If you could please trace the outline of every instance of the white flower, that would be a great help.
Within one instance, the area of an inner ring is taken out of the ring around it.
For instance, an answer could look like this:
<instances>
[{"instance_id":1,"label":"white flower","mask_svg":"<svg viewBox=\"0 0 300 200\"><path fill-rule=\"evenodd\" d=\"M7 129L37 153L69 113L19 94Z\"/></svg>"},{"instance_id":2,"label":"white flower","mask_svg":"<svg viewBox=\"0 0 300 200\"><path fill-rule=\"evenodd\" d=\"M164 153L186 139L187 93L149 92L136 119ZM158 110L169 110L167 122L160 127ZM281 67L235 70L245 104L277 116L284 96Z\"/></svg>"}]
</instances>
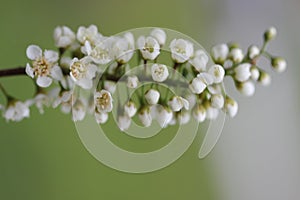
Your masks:
<instances>
[{"instance_id":1,"label":"white flower","mask_svg":"<svg viewBox=\"0 0 300 200\"><path fill-rule=\"evenodd\" d=\"M208 62L209 59L206 53L202 50L197 50L195 53L194 57L190 60L190 62L195 69L199 72L205 71L206 70L206 66Z\"/></svg>"},{"instance_id":2,"label":"white flower","mask_svg":"<svg viewBox=\"0 0 300 200\"><path fill-rule=\"evenodd\" d=\"M152 78L154 81L161 82L165 81L168 78L169 74L168 69L166 65L162 64L153 64L151 68L151 72Z\"/></svg>"},{"instance_id":3,"label":"white flower","mask_svg":"<svg viewBox=\"0 0 300 200\"><path fill-rule=\"evenodd\" d=\"M174 39L170 44L171 56L174 61L178 63L183 63L190 59L190 58L194 53L194 49L193 44L186 40L182 39Z\"/></svg>"},{"instance_id":4,"label":"white flower","mask_svg":"<svg viewBox=\"0 0 300 200\"><path fill-rule=\"evenodd\" d=\"M114 41L112 45L112 52L111 52L113 57L118 63L123 64L127 63L132 57L134 53L134 47L130 38L128 37L117 37L113 39L115 40Z\"/></svg>"},{"instance_id":5,"label":"white flower","mask_svg":"<svg viewBox=\"0 0 300 200\"><path fill-rule=\"evenodd\" d=\"M211 84L213 85L209 85L207 88L210 94L220 94L222 91L222 85L220 84Z\"/></svg>"},{"instance_id":6,"label":"white flower","mask_svg":"<svg viewBox=\"0 0 300 200\"><path fill-rule=\"evenodd\" d=\"M187 100L182 97L178 96L175 96L171 98L168 102L168 104L172 111L176 112L180 111L183 107L187 110L189 109L189 104L188 100Z\"/></svg>"},{"instance_id":7,"label":"white flower","mask_svg":"<svg viewBox=\"0 0 300 200\"><path fill-rule=\"evenodd\" d=\"M104 80L104 86L103 86L105 90L106 90L112 94L115 92L116 88L116 83L114 81L110 81L106 80L105 82Z\"/></svg>"},{"instance_id":8,"label":"white flower","mask_svg":"<svg viewBox=\"0 0 300 200\"><path fill-rule=\"evenodd\" d=\"M277 34L277 31L275 27L270 27L264 34L264 39L267 41L271 40L275 38Z\"/></svg>"},{"instance_id":9,"label":"white flower","mask_svg":"<svg viewBox=\"0 0 300 200\"><path fill-rule=\"evenodd\" d=\"M258 80L260 84L261 83L263 86L267 86L271 84L271 79L270 75L265 72L262 71L260 74L260 76Z\"/></svg>"},{"instance_id":10,"label":"white flower","mask_svg":"<svg viewBox=\"0 0 300 200\"><path fill-rule=\"evenodd\" d=\"M107 90L103 90L103 88L100 92L96 91L95 90L94 97L94 103L97 111L100 112L111 112L113 107L113 100L111 94Z\"/></svg>"},{"instance_id":11,"label":"white flower","mask_svg":"<svg viewBox=\"0 0 300 200\"><path fill-rule=\"evenodd\" d=\"M108 39L101 42L99 42L93 49L91 46L89 42L87 41L85 42L84 51L86 51L87 54L92 60L94 62L97 64L105 64L109 63L112 59L111 54L111 50L109 44Z\"/></svg>"},{"instance_id":12,"label":"white flower","mask_svg":"<svg viewBox=\"0 0 300 200\"><path fill-rule=\"evenodd\" d=\"M237 85L238 90L244 95L247 96L253 96L255 92L255 87L254 83L250 81L245 81L247 82L239 83Z\"/></svg>"},{"instance_id":13,"label":"white flower","mask_svg":"<svg viewBox=\"0 0 300 200\"><path fill-rule=\"evenodd\" d=\"M131 118L126 115L122 115L118 117L118 126L121 131L123 131L127 130L130 126L131 122Z\"/></svg>"},{"instance_id":14,"label":"white flower","mask_svg":"<svg viewBox=\"0 0 300 200\"><path fill-rule=\"evenodd\" d=\"M72 118L74 122L78 121L82 121L84 118L86 114L86 102L85 102L81 99L77 99L73 106L72 107Z\"/></svg>"},{"instance_id":15,"label":"white flower","mask_svg":"<svg viewBox=\"0 0 300 200\"><path fill-rule=\"evenodd\" d=\"M160 96L160 94L157 90L153 89L149 89L145 94L145 98L148 104L153 105L157 104L159 100Z\"/></svg>"},{"instance_id":16,"label":"white flower","mask_svg":"<svg viewBox=\"0 0 300 200\"><path fill-rule=\"evenodd\" d=\"M46 87L50 86L52 82L52 78L56 80L62 80L63 76L61 68L57 65L57 62L59 58L58 53L50 50L45 50L43 54L43 52L39 46L33 45L29 45L26 51L27 56L31 61L32 59L32 65L28 64L27 62L26 69L26 73L32 78L37 77L36 84L41 87Z\"/></svg>"},{"instance_id":17,"label":"white flower","mask_svg":"<svg viewBox=\"0 0 300 200\"><path fill-rule=\"evenodd\" d=\"M55 41L55 46L61 48L65 48L71 45L75 40L75 34L69 27L65 26L59 26L55 28L53 36Z\"/></svg>"},{"instance_id":18,"label":"white flower","mask_svg":"<svg viewBox=\"0 0 300 200\"><path fill-rule=\"evenodd\" d=\"M198 94L202 93L205 89L207 86L212 84L214 80L214 77L208 73L204 72L201 73L196 76L189 85L189 87L193 93Z\"/></svg>"},{"instance_id":19,"label":"white flower","mask_svg":"<svg viewBox=\"0 0 300 200\"><path fill-rule=\"evenodd\" d=\"M138 114L139 119L141 122L145 127L149 127L151 125L152 121L152 117L150 112L150 108L149 107L145 107L141 109Z\"/></svg>"},{"instance_id":20,"label":"white flower","mask_svg":"<svg viewBox=\"0 0 300 200\"><path fill-rule=\"evenodd\" d=\"M209 68L208 73L213 76L214 80L214 83L221 83L223 80L225 75L225 71L223 67L220 65L216 64L214 65L213 65Z\"/></svg>"},{"instance_id":21,"label":"white flower","mask_svg":"<svg viewBox=\"0 0 300 200\"><path fill-rule=\"evenodd\" d=\"M258 69L256 68L258 67L251 67L250 71L251 73L251 79L255 81L257 81L260 75L260 73Z\"/></svg>"},{"instance_id":22,"label":"white flower","mask_svg":"<svg viewBox=\"0 0 300 200\"><path fill-rule=\"evenodd\" d=\"M42 114L44 113L44 106L49 106L50 102L50 99L48 95L44 93L39 93L32 99L30 99L26 101L26 104L31 106L31 105L35 104L35 105L38 109L41 115Z\"/></svg>"},{"instance_id":23,"label":"white flower","mask_svg":"<svg viewBox=\"0 0 300 200\"><path fill-rule=\"evenodd\" d=\"M133 89L137 87L139 82L138 77L134 75L130 76L128 76L127 79L127 87L129 88L133 88Z\"/></svg>"},{"instance_id":24,"label":"white flower","mask_svg":"<svg viewBox=\"0 0 300 200\"><path fill-rule=\"evenodd\" d=\"M216 63L223 63L227 58L229 51L229 49L227 45L225 44L221 44L213 46L211 50L211 54L213 59Z\"/></svg>"},{"instance_id":25,"label":"white flower","mask_svg":"<svg viewBox=\"0 0 300 200\"><path fill-rule=\"evenodd\" d=\"M216 95L212 95L211 100L211 106L215 108L220 109L224 106L224 97L220 94L214 94Z\"/></svg>"},{"instance_id":26,"label":"white flower","mask_svg":"<svg viewBox=\"0 0 300 200\"><path fill-rule=\"evenodd\" d=\"M97 110L94 114L96 122L99 124L103 124L107 122L108 118L108 113L104 112L97 112Z\"/></svg>"},{"instance_id":27,"label":"white flower","mask_svg":"<svg viewBox=\"0 0 300 200\"><path fill-rule=\"evenodd\" d=\"M237 102L230 98L231 97L226 97L226 100L224 108L225 108L225 112L229 114L230 118L231 117L237 116L236 115L238 111L238 106Z\"/></svg>"},{"instance_id":28,"label":"white flower","mask_svg":"<svg viewBox=\"0 0 300 200\"><path fill-rule=\"evenodd\" d=\"M3 113L3 117L8 121L16 121L16 122L20 121L25 118L28 118L30 114L30 111L28 107L29 106L24 103L19 101L13 101L9 102L7 107L4 111Z\"/></svg>"},{"instance_id":29,"label":"white flower","mask_svg":"<svg viewBox=\"0 0 300 200\"><path fill-rule=\"evenodd\" d=\"M272 58L271 63L273 68L276 72L281 73L285 71L287 66L286 60L280 57L275 57L277 58Z\"/></svg>"},{"instance_id":30,"label":"white flower","mask_svg":"<svg viewBox=\"0 0 300 200\"><path fill-rule=\"evenodd\" d=\"M251 45L248 50L248 55L250 59L254 59L256 57L260 54L260 50L257 46L253 45Z\"/></svg>"},{"instance_id":31,"label":"white flower","mask_svg":"<svg viewBox=\"0 0 300 200\"><path fill-rule=\"evenodd\" d=\"M160 46L158 42L155 38L150 36L145 38L146 37L143 36L139 37L137 42L138 48L140 51L142 55L142 57L146 60L155 60L160 53Z\"/></svg>"},{"instance_id":32,"label":"white flower","mask_svg":"<svg viewBox=\"0 0 300 200\"><path fill-rule=\"evenodd\" d=\"M90 42L91 44L95 44L101 35L98 33L98 29L97 26L93 25L88 26L90 27L85 27L81 26L78 28L77 35L77 39L81 44L85 44L86 41Z\"/></svg>"},{"instance_id":33,"label":"white flower","mask_svg":"<svg viewBox=\"0 0 300 200\"><path fill-rule=\"evenodd\" d=\"M200 105L198 105L195 107L194 108L192 112L193 116L195 119L195 120L199 122L203 122L206 118L206 108L205 110L204 106Z\"/></svg>"},{"instance_id":34,"label":"white flower","mask_svg":"<svg viewBox=\"0 0 300 200\"><path fill-rule=\"evenodd\" d=\"M158 42L160 46L163 46L165 44L166 40L166 35L165 31L159 28L155 28L151 31L150 35L155 38Z\"/></svg>"},{"instance_id":35,"label":"white flower","mask_svg":"<svg viewBox=\"0 0 300 200\"><path fill-rule=\"evenodd\" d=\"M243 60L244 56L242 50L239 48L235 48L231 49L230 53L230 57L234 63L239 63Z\"/></svg>"},{"instance_id":36,"label":"white flower","mask_svg":"<svg viewBox=\"0 0 300 200\"><path fill-rule=\"evenodd\" d=\"M209 106L206 108L206 118L212 120L216 119L217 118L219 113L219 109Z\"/></svg>"},{"instance_id":37,"label":"white flower","mask_svg":"<svg viewBox=\"0 0 300 200\"><path fill-rule=\"evenodd\" d=\"M242 82L243 82L249 79L251 75L250 68L251 68L251 64L248 63L244 63L239 65L234 69L235 74L234 76L237 81Z\"/></svg>"},{"instance_id":38,"label":"white flower","mask_svg":"<svg viewBox=\"0 0 300 200\"><path fill-rule=\"evenodd\" d=\"M78 85L84 89L91 89L93 85L93 79L96 75L97 70L97 66L90 63L90 60L87 58L85 57L79 60L77 59L79 58L74 58L71 63L70 68L70 75L73 81Z\"/></svg>"},{"instance_id":39,"label":"white flower","mask_svg":"<svg viewBox=\"0 0 300 200\"><path fill-rule=\"evenodd\" d=\"M160 127L164 128L169 124L172 119L173 115L173 112L168 108L164 106L158 105L156 109L156 119L160 126Z\"/></svg>"},{"instance_id":40,"label":"white flower","mask_svg":"<svg viewBox=\"0 0 300 200\"><path fill-rule=\"evenodd\" d=\"M177 113L177 116L176 116L179 123L181 125L187 124L190 120L190 113L185 111L186 112L181 112Z\"/></svg>"},{"instance_id":41,"label":"white flower","mask_svg":"<svg viewBox=\"0 0 300 200\"><path fill-rule=\"evenodd\" d=\"M124 107L124 111L125 115L130 116L128 117L133 117L136 113L137 112L137 108L135 104L133 103L135 102L130 101L126 103Z\"/></svg>"}]
</instances>

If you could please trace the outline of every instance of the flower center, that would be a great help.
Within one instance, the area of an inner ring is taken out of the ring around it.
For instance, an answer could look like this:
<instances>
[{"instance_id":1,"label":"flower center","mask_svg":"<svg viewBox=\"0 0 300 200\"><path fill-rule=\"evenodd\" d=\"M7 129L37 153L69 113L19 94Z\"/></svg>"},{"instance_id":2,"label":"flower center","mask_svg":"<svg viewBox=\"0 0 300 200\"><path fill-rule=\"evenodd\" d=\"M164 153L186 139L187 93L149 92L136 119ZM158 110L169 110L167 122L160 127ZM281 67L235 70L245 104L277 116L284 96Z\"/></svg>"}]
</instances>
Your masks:
<instances>
[{"instance_id":1,"label":"flower center","mask_svg":"<svg viewBox=\"0 0 300 200\"><path fill-rule=\"evenodd\" d=\"M41 58L37 60L33 61L33 65L34 75L45 76L49 75L50 74L50 70L52 66L43 56L42 58Z\"/></svg>"},{"instance_id":2,"label":"flower center","mask_svg":"<svg viewBox=\"0 0 300 200\"><path fill-rule=\"evenodd\" d=\"M73 65L71 65L70 69L72 74L74 78L79 79L84 77L84 75L86 72L87 71L84 65L80 62L74 62Z\"/></svg>"},{"instance_id":3,"label":"flower center","mask_svg":"<svg viewBox=\"0 0 300 200\"><path fill-rule=\"evenodd\" d=\"M103 110L108 104L109 106L109 101L110 99L108 94L107 93L103 93L105 94L101 94L103 95L97 98L97 104L100 105L100 106Z\"/></svg>"}]
</instances>

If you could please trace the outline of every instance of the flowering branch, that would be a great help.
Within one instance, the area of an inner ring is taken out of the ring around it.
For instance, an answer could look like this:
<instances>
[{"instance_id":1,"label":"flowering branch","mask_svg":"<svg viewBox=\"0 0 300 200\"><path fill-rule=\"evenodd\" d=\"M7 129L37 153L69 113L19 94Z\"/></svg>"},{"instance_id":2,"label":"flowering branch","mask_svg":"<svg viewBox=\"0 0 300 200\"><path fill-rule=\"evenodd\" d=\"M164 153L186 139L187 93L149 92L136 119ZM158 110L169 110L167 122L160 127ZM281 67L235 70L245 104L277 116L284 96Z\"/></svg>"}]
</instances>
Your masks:
<instances>
[{"instance_id":1,"label":"flowering branch","mask_svg":"<svg viewBox=\"0 0 300 200\"><path fill-rule=\"evenodd\" d=\"M252 96L255 91L255 84L269 85L271 81L270 75L256 64L261 55L269 59L272 69L278 72L283 72L286 68L286 61L282 58L271 55L266 49L268 43L276 37L276 29L272 27L265 32L263 38L263 44L261 48L251 45L244 54L242 50L237 44L221 44L213 46L209 56L201 46L187 39L179 38L172 38L171 42L167 43L168 31L157 28L152 29L148 35L141 35L135 40L134 35L130 32L117 36L104 36L99 33L96 26L92 25L88 27L79 27L76 34L67 26L57 27L54 31L54 38L57 51L49 50L43 50L37 45L29 45L26 52L29 61L25 67L20 67L0 70L0 77L20 75L27 75L34 80L37 88L36 93L33 98L22 102L9 95L1 85L1 91L8 98L6 106L0 106L4 117L9 121L19 121L29 116L29 107L35 105L42 114L44 106L60 107L63 113L68 113L72 110L72 120L77 121L83 120L87 113L93 114L97 123L102 124L107 122L109 114L116 106L118 125L122 132L129 128L133 117L137 116L143 126L147 127L152 124L152 120L156 119L162 128L178 123L185 124L190 121L191 115L198 122L202 122L207 119L212 120L218 117L219 112L224 112L233 118L238 112L238 103L224 92L223 81L225 75L232 78L238 91L247 96ZM126 86L127 98L125 103L121 103L121 95L117 94L117 103L113 104L113 95L116 89L122 84ZM135 66L131 67L133 58L137 53L138 65L142 65L142 72L138 74L133 73ZM82 90L90 91L90 96L81 96L74 93L74 87L78 87ZM165 62L158 59L164 54L172 59L172 67L168 67ZM137 100L128 94L135 90L138 95ZM168 49L169 55L162 51ZM170 92L171 89L182 94ZM144 85L151 81L152 85Z\"/></svg>"}]
</instances>

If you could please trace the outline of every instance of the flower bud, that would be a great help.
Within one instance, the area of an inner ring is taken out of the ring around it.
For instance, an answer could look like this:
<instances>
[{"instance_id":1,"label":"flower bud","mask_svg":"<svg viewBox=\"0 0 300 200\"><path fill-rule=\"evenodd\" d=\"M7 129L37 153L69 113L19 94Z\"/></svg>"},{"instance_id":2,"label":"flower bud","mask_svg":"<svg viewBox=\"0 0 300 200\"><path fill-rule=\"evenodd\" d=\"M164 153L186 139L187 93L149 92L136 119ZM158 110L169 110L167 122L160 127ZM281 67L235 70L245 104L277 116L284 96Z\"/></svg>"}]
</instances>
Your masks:
<instances>
[{"instance_id":1,"label":"flower bud","mask_svg":"<svg viewBox=\"0 0 300 200\"><path fill-rule=\"evenodd\" d=\"M94 117L95 115L96 122L99 124L103 124L107 122L108 118L108 113L96 112L95 111Z\"/></svg>"},{"instance_id":2,"label":"flower bud","mask_svg":"<svg viewBox=\"0 0 300 200\"><path fill-rule=\"evenodd\" d=\"M248 50L248 56L250 59L254 59L256 57L260 54L260 50L257 46L253 45L251 45Z\"/></svg>"},{"instance_id":3,"label":"flower bud","mask_svg":"<svg viewBox=\"0 0 300 200\"><path fill-rule=\"evenodd\" d=\"M194 48L192 43L186 40L182 39L173 39L170 44L171 56L174 61L178 63L183 63L189 60L190 58L194 53Z\"/></svg>"},{"instance_id":4,"label":"flower bud","mask_svg":"<svg viewBox=\"0 0 300 200\"><path fill-rule=\"evenodd\" d=\"M258 69L256 68L258 67L252 66L250 70L251 75L251 79L255 81L257 81L260 75L260 73Z\"/></svg>"},{"instance_id":5,"label":"flower bud","mask_svg":"<svg viewBox=\"0 0 300 200\"><path fill-rule=\"evenodd\" d=\"M224 97L220 94L216 94L212 96L211 99L211 106L215 108L220 109L224 106Z\"/></svg>"},{"instance_id":6,"label":"flower bud","mask_svg":"<svg viewBox=\"0 0 300 200\"><path fill-rule=\"evenodd\" d=\"M231 48L230 54L229 56L231 60L235 63L239 63L243 60L244 56L242 50L239 48L233 48L232 50Z\"/></svg>"},{"instance_id":7,"label":"flower bud","mask_svg":"<svg viewBox=\"0 0 300 200\"><path fill-rule=\"evenodd\" d=\"M130 126L131 122L131 118L126 115L122 115L118 117L118 125L120 130L123 131L127 130Z\"/></svg>"},{"instance_id":8,"label":"flower bud","mask_svg":"<svg viewBox=\"0 0 300 200\"><path fill-rule=\"evenodd\" d=\"M137 110L136 106L135 106L134 102L130 101L126 103L124 107L124 112L127 116L132 117L136 114Z\"/></svg>"},{"instance_id":9,"label":"flower bud","mask_svg":"<svg viewBox=\"0 0 300 200\"><path fill-rule=\"evenodd\" d=\"M161 128L165 128L170 122L172 120L173 114L173 113L170 108L163 106L159 105L157 108L156 118Z\"/></svg>"},{"instance_id":10,"label":"flower bud","mask_svg":"<svg viewBox=\"0 0 300 200\"><path fill-rule=\"evenodd\" d=\"M159 100L160 96L160 93L158 91L153 89L149 89L145 94L145 98L148 104L153 105L157 104Z\"/></svg>"},{"instance_id":11,"label":"flower bud","mask_svg":"<svg viewBox=\"0 0 300 200\"><path fill-rule=\"evenodd\" d=\"M258 82L262 84L263 86L267 86L270 85L271 81L271 79L270 75L263 71L261 71L260 76L258 80Z\"/></svg>"},{"instance_id":12,"label":"flower bud","mask_svg":"<svg viewBox=\"0 0 300 200\"><path fill-rule=\"evenodd\" d=\"M203 122L206 118L206 110L203 105L198 105L196 106L195 106L192 112L193 116L195 119L195 120L199 122Z\"/></svg>"},{"instance_id":13,"label":"flower bud","mask_svg":"<svg viewBox=\"0 0 300 200\"><path fill-rule=\"evenodd\" d=\"M138 115L139 119L141 122L145 127L149 127L151 125L152 121L152 117L150 112L150 108L146 106L147 107L142 108L139 112Z\"/></svg>"},{"instance_id":14,"label":"flower bud","mask_svg":"<svg viewBox=\"0 0 300 200\"><path fill-rule=\"evenodd\" d=\"M231 117L237 116L236 115L238 111L238 105L236 101L229 97L226 97L225 106L224 105L225 111L228 115L229 113L230 118Z\"/></svg>"},{"instance_id":15,"label":"flower bud","mask_svg":"<svg viewBox=\"0 0 300 200\"><path fill-rule=\"evenodd\" d=\"M271 40L275 38L277 34L277 31L275 27L270 27L264 34L264 39L266 42Z\"/></svg>"},{"instance_id":16,"label":"flower bud","mask_svg":"<svg viewBox=\"0 0 300 200\"><path fill-rule=\"evenodd\" d=\"M190 113L185 111L186 112L179 112L176 117L177 117L177 119L180 125L182 125L187 124L190 120Z\"/></svg>"},{"instance_id":17,"label":"flower bud","mask_svg":"<svg viewBox=\"0 0 300 200\"><path fill-rule=\"evenodd\" d=\"M280 57L274 57L276 58L272 58L271 63L271 64L273 68L276 72L281 73L285 71L286 69L287 64L285 59L284 59Z\"/></svg>"},{"instance_id":18,"label":"flower bud","mask_svg":"<svg viewBox=\"0 0 300 200\"><path fill-rule=\"evenodd\" d=\"M152 30L150 34L153 37L157 40L160 46L163 46L165 44L166 40L166 35L165 31L159 28L156 28Z\"/></svg>"},{"instance_id":19,"label":"flower bud","mask_svg":"<svg viewBox=\"0 0 300 200\"><path fill-rule=\"evenodd\" d=\"M228 46L225 44L218 44L220 45L216 45L211 49L211 53L213 60L217 63L224 63L224 62L227 58L229 50Z\"/></svg>"},{"instance_id":20,"label":"flower bud","mask_svg":"<svg viewBox=\"0 0 300 200\"><path fill-rule=\"evenodd\" d=\"M169 100L168 104L173 111L176 112L180 111L183 107L187 110L189 108L189 104L188 100L185 99L179 96L175 96L173 97Z\"/></svg>"},{"instance_id":21,"label":"flower bud","mask_svg":"<svg viewBox=\"0 0 300 200\"><path fill-rule=\"evenodd\" d=\"M206 70L206 66L208 62L208 58L209 59L206 53L202 50L197 50L195 53L194 57L190 60L190 62L193 66L198 72L201 72Z\"/></svg>"},{"instance_id":22,"label":"flower bud","mask_svg":"<svg viewBox=\"0 0 300 200\"><path fill-rule=\"evenodd\" d=\"M242 82L243 82L249 79L251 75L250 69L251 65L252 64L246 63L245 63L238 65L234 70L235 74L234 76L237 81Z\"/></svg>"},{"instance_id":23,"label":"flower bud","mask_svg":"<svg viewBox=\"0 0 300 200\"><path fill-rule=\"evenodd\" d=\"M237 83L237 88L243 95L248 96L253 96L255 92L255 87L254 83L250 81L248 81L241 83Z\"/></svg>"},{"instance_id":24,"label":"flower bud","mask_svg":"<svg viewBox=\"0 0 300 200\"><path fill-rule=\"evenodd\" d=\"M168 77L169 75L168 69L166 65L160 64L153 64L151 68L151 74L154 81L161 82L165 81Z\"/></svg>"},{"instance_id":25,"label":"flower bud","mask_svg":"<svg viewBox=\"0 0 300 200\"><path fill-rule=\"evenodd\" d=\"M138 85L139 81L137 76L133 75L134 76L128 76L127 81L127 87L132 88L136 88Z\"/></svg>"},{"instance_id":26,"label":"flower bud","mask_svg":"<svg viewBox=\"0 0 300 200\"><path fill-rule=\"evenodd\" d=\"M212 74L213 80L214 78L213 82L216 83L221 83L223 80L225 75L225 71L223 67L221 65L215 64L217 65L213 65L209 68L208 72L211 76Z\"/></svg>"}]
</instances>

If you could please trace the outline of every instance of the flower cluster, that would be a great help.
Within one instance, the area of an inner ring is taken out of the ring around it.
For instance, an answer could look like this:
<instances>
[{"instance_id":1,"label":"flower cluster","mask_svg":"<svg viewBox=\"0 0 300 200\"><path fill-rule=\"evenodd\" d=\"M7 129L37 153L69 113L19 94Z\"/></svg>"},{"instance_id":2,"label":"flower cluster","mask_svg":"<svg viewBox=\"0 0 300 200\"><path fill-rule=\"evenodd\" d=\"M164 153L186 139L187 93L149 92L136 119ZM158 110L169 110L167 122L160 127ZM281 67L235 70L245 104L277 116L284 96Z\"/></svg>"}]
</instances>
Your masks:
<instances>
[{"instance_id":1,"label":"flower cluster","mask_svg":"<svg viewBox=\"0 0 300 200\"><path fill-rule=\"evenodd\" d=\"M198 122L217 119L219 112L226 112L231 118L237 114L238 108L237 102L225 93L223 82L225 75L232 78L238 91L247 96L253 95L255 91L255 83L266 85L270 84L271 78L269 74L257 65L257 60L262 56L270 60L270 64L275 71L282 72L286 70L286 61L280 57L273 56L266 51L266 46L276 35L276 29L272 27L264 33L264 41L262 47L251 45L245 53L235 44L220 44L212 47L210 54L186 38L168 38L167 32L159 28L152 29L148 34L135 37L133 33L129 32L116 36L103 36L95 25L87 27L80 26L76 33L66 26L62 26L55 28L53 36L57 51L49 50L42 50L38 45L29 45L26 52L29 61L24 69L25 73L34 80L37 89L34 97L24 102L10 96L0 84L1 90L7 98L7 106L0 106L5 120L18 121L30 116L29 106L35 105L41 113L44 113L44 107L59 107L63 113L72 113L72 120L77 121L83 120L87 113L94 115L96 122L102 125L108 121L110 113L115 109L117 110L117 123L121 131L129 129L133 118L137 118L144 127L149 127L155 119L162 128L176 124L186 124L193 118ZM117 91L120 84L126 85L128 93L134 90L138 98L129 97L123 105L119 100L120 96ZM131 63L136 54L138 59L138 64L144 65L144 73L138 75L127 73L132 67ZM167 50L172 64L162 61L158 61L162 54L163 49ZM74 92L75 87L88 91L92 91L88 97L79 96ZM175 89L181 93L174 93Z\"/></svg>"}]
</instances>

